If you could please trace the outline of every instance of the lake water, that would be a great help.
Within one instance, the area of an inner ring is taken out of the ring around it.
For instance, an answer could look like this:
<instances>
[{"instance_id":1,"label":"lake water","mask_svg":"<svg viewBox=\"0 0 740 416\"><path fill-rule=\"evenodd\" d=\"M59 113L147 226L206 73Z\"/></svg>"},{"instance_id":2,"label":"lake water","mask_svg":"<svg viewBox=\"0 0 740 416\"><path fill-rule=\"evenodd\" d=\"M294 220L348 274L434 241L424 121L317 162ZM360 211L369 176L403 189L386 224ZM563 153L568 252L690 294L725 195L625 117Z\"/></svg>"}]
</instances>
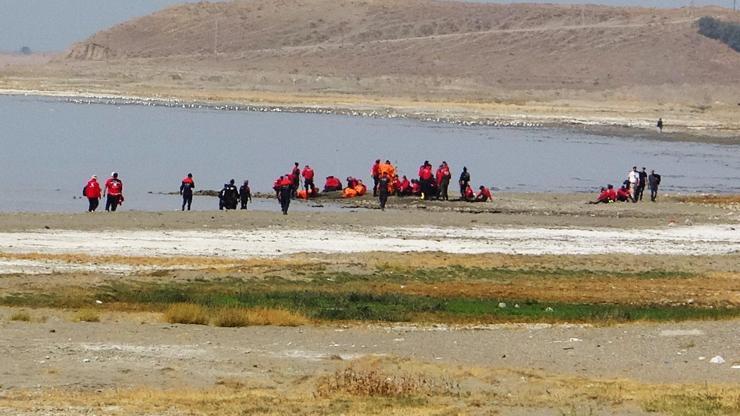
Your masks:
<instances>
[{"instance_id":1,"label":"lake water","mask_svg":"<svg viewBox=\"0 0 740 416\"><path fill-rule=\"evenodd\" d=\"M253 190L268 192L275 178L289 171L294 161L314 166L320 187L325 176L357 176L368 182L370 166L376 158L391 159L404 175L414 176L423 160L429 160L436 166L444 159L452 166L454 181L463 165L469 167L474 185L492 186L503 191L594 192L607 183L620 184L633 164L662 174L664 191L695 192L740 192L740 146L658 141L641 138L606 137L561 129L525 128L467 127L399 119L379 119L329 115L206 110L127 105L75 104L59 99L0 96L0 211L83 211L87 202L77 199L90 174L97 174L102 183L112 171L119 171L125 187L126 209L145 210L178 209L180 197L157 194L176 191L184 174L193 172L198 188L219 190L228 179L249 179ZM196 198L194 209L216 209L216 198ZM254 206L258 209L278 209L273 201L261 201ZM318 209L300 204L296 209Z\"/></svg>"}]
</instances>

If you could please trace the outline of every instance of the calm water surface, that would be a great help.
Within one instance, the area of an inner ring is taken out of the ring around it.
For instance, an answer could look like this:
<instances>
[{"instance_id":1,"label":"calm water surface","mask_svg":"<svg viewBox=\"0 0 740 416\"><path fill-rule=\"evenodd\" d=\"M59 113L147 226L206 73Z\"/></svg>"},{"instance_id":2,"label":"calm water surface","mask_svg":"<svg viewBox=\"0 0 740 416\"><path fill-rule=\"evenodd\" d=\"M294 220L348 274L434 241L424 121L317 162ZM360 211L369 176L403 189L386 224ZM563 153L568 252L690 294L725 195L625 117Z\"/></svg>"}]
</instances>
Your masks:
<instances>
[{"instance_id":1,"label":"calm water surface","mask_svg":"<svg viewBox=\"0 0 740 416\"><path fill-rule=\"evenodd\" d=\"M156 194L178 190L182 176L192 171L199 189L219 189L227 179L250 180L253 191L269 191L273 180L290 169L294 160L315 167L320 186L326 176L358 176L369 182L369 168L375 158L389 158L399 167L402 174L415 175L419 165L428 158L435 166L444 159L452 166L455 179L463 165L470 168L473 184L491 186L504 191L595 192L605 183L619 184L633 165L654 169L663 175L663 190L686 192L740 192L740 146L656 141L639 138L607 137L556 129L465 127L404 120L375 119L311 114L234 112L139 106L83 105L51 99L24 97L0 97L0 211L80 211L87 203L77 198L90 175L96 173L102 182L115 169L124 181L126 200L125 209L162 210L178 208L179 197ZM214 198L196 198L194 208L211 210L218 205ZM276 204L266 200L254 206L258 209L276 209ZM303 205L297 209L318 209Z\"/></svg>"}]
</instances>

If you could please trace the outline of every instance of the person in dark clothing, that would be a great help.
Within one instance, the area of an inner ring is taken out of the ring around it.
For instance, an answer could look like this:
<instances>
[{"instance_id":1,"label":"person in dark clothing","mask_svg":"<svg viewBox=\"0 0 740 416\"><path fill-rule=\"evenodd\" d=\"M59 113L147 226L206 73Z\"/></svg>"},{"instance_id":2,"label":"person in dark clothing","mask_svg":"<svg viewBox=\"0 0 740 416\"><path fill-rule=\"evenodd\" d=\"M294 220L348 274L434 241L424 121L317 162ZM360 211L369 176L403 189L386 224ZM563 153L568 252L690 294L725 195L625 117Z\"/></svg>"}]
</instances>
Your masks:
<instances>
[{"instance_id":1,"label":"person in dark clothing","mask_svg":"<svg viewBox=\"0 0 740 416\"><path fill-rule=\"evenodd\" d=\"M183 198L182 207L182 211L185 211L186 206L188 211L190 211L193 198L193 192L195 185L192 173L188 173L186 177L182 180L180 190L180 194Z\"/></svg>"},{"instance_id":2,"label":"person in dark clothing","mask_svg":"<svg viewBox=\"0 0 740 416\"><path fill-rule=\"evenodd\" d=\"M663 127L664 126L662 118L659 118L656 125L659 132L660 133L662 133Z\"/></svg>"},{"instance_id":3,"label":"person in dark clothing","mask_svg":"<svg viewBox=\"0 0 740 416\"><path fill-rule=\"evenodd\" d=\"M252 202L251 191L248 180L245 180L239 190L239 196L241 204L241 210L247 210L247 204Z\"/></svg>"},{"instance_id":4,"label":"person in dark clothing","mask_svg":"<svg viewBox=\"0 0 740 416\"><path fill-rule=\"evenodd\" d=\"M384 171L378 180L378 187L377 191L381 210L384 211L388 199L389 193L389 179L386 173Z\"/></svg>"},{"instance_id":5,"label":"person in dark clothing","mask_svg":"<svg viewBox=\"0 0 740 416\"><path fill-rule=\"evenodd\" d=\"M293 168L291 172L292 183L291 196L294 200L297 196L297 192L300 187L300 181L301 171L299 167L299 163L295 162Z\"/></svg>"},{"instance_id":6,"label":"person in dark clothing","mask_svg":"<svg viewBox=\"0 0 740 416\"><path fill-rule=\"evenodd\" d=\"M463 170L459 178L460 194L461 195L460 200L464 199L464 196L471 179L470 175L467 169L467 167L463 167Z\"/></svg>"},{"instance_id":7,"label":"person in dark clothing","mask_svg":"<svg viewBox=\"0 0 740 416\"><path fill-rule=\"evenodd\" d=\"M224 184L224 188L220 191L219 196L219 210L236 210L239 198L239 192L235 185L234 179L231 179L228 184Z\"/></svg>"},{"instance_id":8,"label":"person in dark clothing","mask_svg":"<svg viewBox=\"0 0 740 416\"><path fill-rule=\"evenodd\" d=\"M650 197L652 202L656 201L658 190L661 180L661 176L651 169L651 173L648 177L648 184L650 191Z\"/></svg>"},{"instance_id":9,"label":"person in dark clothing","mask_svg":"<svg viewBox=\"0 0 740 416\"><path fill-rule=\"evenodd\" d=\"M639 182L637 186L635 198L635 202L639 200L640 201L642 201L643 193L645 188L647 184L647 181L648 175L644 166L642 169L643 170L638 173L639 178Z\"/></svg>"},{"instance_id":10,"label":"person in dark clothing","mask_svg":"<svg viewBox=\"0 0 740 416\"><path fill-rule=\"evenodd\" d=\"M279 186L278 197L283 215L287 215L292 196L294 183L290 175L285 175L280 181L278 185Z\"/></svg>"}]
</instances>

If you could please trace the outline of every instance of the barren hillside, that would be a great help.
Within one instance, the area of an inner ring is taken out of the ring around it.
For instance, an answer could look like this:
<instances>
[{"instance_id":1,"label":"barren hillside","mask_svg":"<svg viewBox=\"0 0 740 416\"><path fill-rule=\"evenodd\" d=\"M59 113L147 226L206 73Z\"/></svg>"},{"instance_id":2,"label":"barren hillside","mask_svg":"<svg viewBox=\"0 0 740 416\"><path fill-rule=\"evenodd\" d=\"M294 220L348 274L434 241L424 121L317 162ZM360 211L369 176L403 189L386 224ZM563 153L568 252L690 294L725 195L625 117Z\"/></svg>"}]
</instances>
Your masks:
<instances>
[{"instance_id":1,"label":"barren hillside","mask_svg":"<svg viewBox=\"0 0 740 416\"><path fill-rule=\"evenodd\" d=\"M699 14L727 15L732 13L717 9L693 10L668 10L540 5L500 5L422 0L401 1L383 0L348 1L318 0L251 0L227 3L199 3L174 7L149 16L116 26L74 46L67 55L73 59L93 59L165 58L174 61L195 61L202 65L235 70L246 69L333 76L374 77L382 76L441 77L451 84L465 80L485 87L602 89L631 85L733 83L740 81L740 55L724 45L697 34L694 23Z\"/></svg>"},{"instance_id":2,"label":"barren hillside","mask_svg":"<svg viewBox=\"0 0 740 416\"><path fill-rule=\"evenodd\" d=\"M422 113L457 118L535 119L550 123L578 119L588 123L652 126L656 116L669 117L672 125L735 138L740 130L737 114L740 95L740 54L724 44L697 34L697 19L709 15L728 21L740 21L740 14L721 8L661 9L519 4L503 5L431 0L247 0L230 2L185 4L117 25L75 45L47 66L0 70L0 88L50 90L169 97L209 101L361 109L388 108L413 114Z\"/></svg>"}]
</instances>

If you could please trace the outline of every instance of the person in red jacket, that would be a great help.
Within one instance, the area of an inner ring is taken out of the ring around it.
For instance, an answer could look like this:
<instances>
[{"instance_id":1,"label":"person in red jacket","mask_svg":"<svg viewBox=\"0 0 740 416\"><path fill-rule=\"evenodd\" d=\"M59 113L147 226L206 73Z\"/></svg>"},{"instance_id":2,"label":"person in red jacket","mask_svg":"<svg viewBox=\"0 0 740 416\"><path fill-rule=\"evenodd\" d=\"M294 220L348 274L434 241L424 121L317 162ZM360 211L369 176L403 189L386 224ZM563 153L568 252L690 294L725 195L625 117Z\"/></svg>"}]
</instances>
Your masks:
<instances>
[{"instance_id":1,"label":"person in red jacket","mask_svg":"<svg viewBox=\"0 0 740 416\"><path fill-rule=\"evenodd\" d=\"M192 173L188 173L186 177L182 180L180 190L179 192L183 199L182 204L182 211L185 211L185 207L190 212L193 198L193 191L195 187L195 184Z\"/></svg>"},{"instance_id":2,"label":"person in red jacket","mask_svg":"<svg viewBox=\"0 0 740 416\"><path fill-rule=\"evenodd\" d=\"M448 189L451 177L451 173L448 165L446 161L443 161L438 170L436 176L437 183L439 191L439 198L446 201L449 200Z\"/></svg>"},{"instance_id":3,"label":"person in red jacket","mask_svg":"<svg viewBox=\"0 0 740 416\"><path fill-rule=\"evenodd\" d=\"M466 187L462 196L463 200L468 201L474 201L475 197L474 191L473 191L472 187L468 184Z\"/></svg>"},{"instance_id":4,"label":"person in red jacket","mask_svg":"<svg viewBox=\"0 0 740 416\"><path fill-rule=\"evenodd\" d=\"M373 188L373 196L377 198L378 189L378 185L380 177L380 168L381 160L377 159L371 168L371 176L373 180L374 183Z\"/></svg>"},{"instance_id":5,"label":"person in red jacket","mask_svg":"<svg viewBox=\"0 0 740 416\"><path fill-rule=\"evenodd\" d=\"M411 184L406 176L404 175L401 180L398 186L397 191L399 196L406 196L411 195Z\"/></svg>"},{"instance_id":6,"label":"person in red jacket","mask_svg":"<svg viewBox=\"0 0 740 416\"><path fill-rule=\"evenodd\" d=\"M88 208L88 212L95 212L99 204L99 201L101 197L101 188L96 175L92 175L90 180L87 183L83 189L83 194L88 200L89 204Z\"/></svg>"},{"instance_id":7,"label":"person in red jacket","mask_svg":"<svg viewBox=\"0 0 740 416\"><path fill-rule=\"evenodd\" d=\"M295 162L291 172L290 176L292 180L292 197L294 200L297 196L297 192L300 186L300 181L301 171L299 167L299 163Z\"/></svg>"},{"instance_id":8,"label":"person in red jacket","mask_svg":"<svg viewBox=\"0 0 740 416\"><path fill-rule=\"evenodd\" d=\"M112 172L111 177L106 181L103 196L107 196L105 210L115 212L117 208L123 201L123 186L122 182L118 177L118 172Z\"/></svg>"},{"instance_id":9,"label":"person in red jacket","mask_svg":"<svg viewBox=\"0 0 740 416\"><path fill-rule=\"evenodd\" d=\"M323 191L326 192L340 191L343 189L342 186L341 181L337 178L333 176L328 176L326 179Z\"/></svg>"},{"instance_id":10,"label":"person in red jacket","mask_svg":"<svg viewBox=\"0 0 740 416\"><path fill-rule=\"evenodd\" d=\"M302 175L304 179L304 186L307 195L313 195L315 192L314 178L315 174L313 169L309 165L305 165L305 166L302 172ZM310 187L310 192L308 191Z\"/></svg>"},{"instance_id":11,"label":"person in red jacket","mask_svg":"<svg viewBox=\"0 0 740 416\"><path fill-rule=\"evenodd\" d=\"M433 186L432 184L433 178L432 165L426 160L423 165L419 169L419 181L421 185L421 191L425 200L432 199Z\"/></svg>"},{"instance_id":12,"label":"person in red jacket","mask_svg":"<svg viewBox=\"0 0 740 416\"><path fill-rule=\"evenodd\" d=\"M475 202L483 202L492 201L492 195L489 189L484 186L480 186L479 188L479 192L476 196L475 198Z\"/></svg>"},{"instance_id":13,"label":"person in red jacket","mask_svg":"<svg viewBox=\"0 0 740 416\"><path fill-rule=\"evenodd\" d=\"M283 213L283 215L287 215L289 206L291 201L293 191L293 187L295 183L292 178L292 174L286 174L279 182L279 190L278 199L281 205L281 209Z\"/></svg>"}]
</instances>

